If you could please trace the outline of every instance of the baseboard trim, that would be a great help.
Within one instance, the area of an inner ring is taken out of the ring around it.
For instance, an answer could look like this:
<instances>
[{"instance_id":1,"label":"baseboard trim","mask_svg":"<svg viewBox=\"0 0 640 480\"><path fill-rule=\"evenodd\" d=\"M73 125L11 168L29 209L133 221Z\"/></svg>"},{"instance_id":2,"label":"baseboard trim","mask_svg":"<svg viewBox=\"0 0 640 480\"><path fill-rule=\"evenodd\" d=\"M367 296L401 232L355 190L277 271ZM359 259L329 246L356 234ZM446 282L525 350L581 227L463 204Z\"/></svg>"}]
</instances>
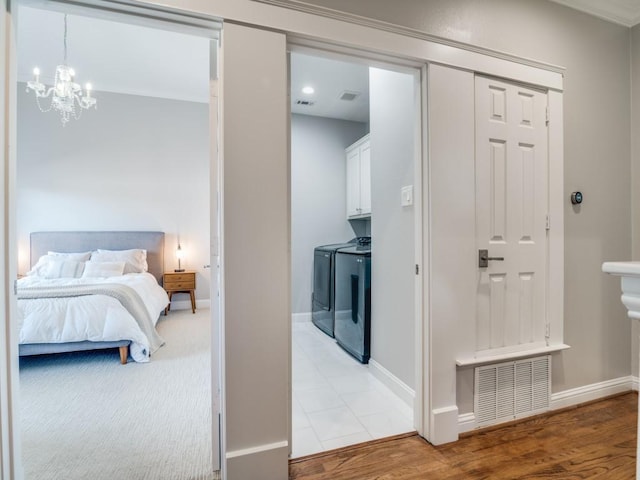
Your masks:
<instances>
[{"instance_id":1,"label":"baseboard trim","mask_svg":"<svg viewBox=\"0 0 640 480\"><path fill-rule=\"evenodd\" d=\"M631 391L638 391L639 380L638 377L628 376L562 391L551 395L550 407L549 411L557 410L605 398L614 395ZM477 429L475 414L471 412L458 415L458 431L460 434ZM524 417L518 420L523 420L528 417Z\"/></svg>"},{"instance_id":2,"label":"baseboard trim","mask_svg":"<svg viewBox=\"0 0 640 480\"><path fill-rule=\"evenodd\" d=\"M293 313L292 316L292 322L295 323L311 322L312 320L312 316L311 312L305 312L303 313Z\"/></svg>"},{"instance_id":3,"label":"baseboard trim","mask_svg":"<svg viewBox=\"0 0 640 480\"><path fill-rule=\"evenodd\" d=\"M476 427L476 418L474 412L466 413L458 415L458 430L459 434L474 430Z\"/></svg>"},{"instance_id":4,"label":"baseboard trim","mask_svg":"<svg viewBox=\"0 0 640 480\"><path fill-rule=\"evenodd\" d=\"M415 391L403 382L397 377L380 364L371 358L369 361L369 367L371 374L379 380L408 405L412 410L414 407L415 395Z\"/></svg>"},{"instance_id":5,"label":"baseboard trim","mask_svg":"<svg viewBox=\"0 0 640 480\"><path fill-rule=\"evenodd\" d=\"M457 441L459 435L457 422L459 421L458 407L455 405L434 409L431 411L431 435L428 440L434 445L439 445L452 442Z\"/></svg>"},{"instance_id":6,"label":"baseboard trim","mask_svg":"<svg viewBox=\"0 0 640 480\"><path fill-rule=\"evenodd\" d=\"M634 382L632 375L584 386L555 393L551 395L551 410L555 410L595 400L609 396L633 390Z\"/></svg>"},{"instance_id":7,"label":"baseboard trim","mask_svg":"<svg viewBox=\"0 0 640 480\"><path fill-rule=\"evenodd\" d=\"M226 458L229 459L266 452L271 450L275 450L288 447L288 441L275 442L277 443L266 444L254 447L232 451L226 453Z\"/></svg>"},{"instance_id":8,"label":"baseboard trim","mask_svg":"<svg viewBox=\"0 0 640 480\"><path fill-rule=\"evenodd\" d=\"M225 478L228 480L242 480L258 478L266 480L278 480L288 478L288 462L289 446L287 441L282 441L249 448L232 451L226 453L226 474Z\"/></svg>"}]
</instances>

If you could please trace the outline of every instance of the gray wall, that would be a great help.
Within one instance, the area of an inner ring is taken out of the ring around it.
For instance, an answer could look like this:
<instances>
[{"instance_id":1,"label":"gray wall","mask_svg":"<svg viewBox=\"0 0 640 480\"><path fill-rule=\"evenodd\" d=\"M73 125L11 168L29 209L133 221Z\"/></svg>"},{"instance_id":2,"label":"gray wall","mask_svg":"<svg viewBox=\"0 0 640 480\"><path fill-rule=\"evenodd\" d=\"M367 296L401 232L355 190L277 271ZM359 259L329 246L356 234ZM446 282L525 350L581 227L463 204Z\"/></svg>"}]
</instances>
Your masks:
<instances>
[{"instance_id":1,"label":"gray wall","mask_svg":"<svg viewBox=\"0 0 640 480\"><path fill-rule=\"evenodd\" d=\"M293 114L291 120L291 213L292 313L311 313L311 296L313 288L313 248L319 245L344 242L349 240L355 236L354 232L346 218L346 179L345 148L366 134L366 124L357 122Z\"/></svg>"},{"instance_id":2,"label":"gray wall","mask_svg":"<svg viewBox=\"0 0 640 480\"><path fill-rule=\"evenodd\" d=\"M632 258L640 261L640 191L637 187L640 183L640 24L631 29L631 154L631 178L632 226ZM633 345L631 357L633 375L637 377L639 373L638 358L638 336L640 329L637 321L632 321L632 335Z\"/></svg>"},{"instance_id":3,"label":"gray wall","mask_svg":"<svg viewBox=\"0 0 640 480\"><path fill-rule=\"evenodd\" d=\"M287 440L289 434L291 301L290 294L290 198L288 150L289 146L286 38L284 34L227 23L224 28L223 51L221 68L224 73L222 95L224 108L222 113L224 154L223 200L224 204L224 371L223 400L226 427L224 442L227 455L227 479L232 480L258 479L278 480L287 478L289 446Z\"/></svg>"},{"instance_id":4,"label":"gray wall","mask_svg":"<svg viewBox=\"0 0 640 480\"><path fill-rule=\"evenodd\" d=\"M630 78L630 30L551 2L536 0L404 0L400 9L396 3L383 0L307 0L312 3L413 28L428 33L566 67L564 87L565 193L567 200L565 211L565 341L572 349L554 356L553 392L562 391L631 374L631 327L619 298L619 279L602 274L600 269L602 261L631 259L630 117L631 113ZM580 209L573 209L568 200L570 191L581 190L586 199ZM458 391L460 412L469 411L469 392ZM470 383L464 379L458 382L459 388Z\"/></svg>"},{"instance_id":5,"label":"gray wall","mask_svg":"<svg viewBox=\"0 0 640 480\"><path fill-rule=\"evenodd\" d=\"M209 271L202 268L209 260L209 106L205 104L138 96L97 92L98 109L84 112L79 120L72 119L64 128L54 110L43 114L38 108L32 93L26 93L24 84L18 85L17 205L17 221L19 252L19 272L25 273L29 267L29 232L46 230L157 230L166 232L165 270L177 268L175 253L178 235L187 255L181 266L198 272L196 296L201 299L209 299Z\"/></svg>"},{"instance_id":6,"label":"gray wall","mask_svg":"<svg viewBox=\"0 0 640 480\"><path fill-rule=\"evenodd\" d=\"M414 207L401 207L401 187L414 184L414 141L416 110L414 91L414 77L408 74L372 68L369 75L370 95L372 214L371 224L373 249L372 264L372 302L371 357L412 389L415 385L414 372L415 332Z\"/></svg>"}]
</instances>

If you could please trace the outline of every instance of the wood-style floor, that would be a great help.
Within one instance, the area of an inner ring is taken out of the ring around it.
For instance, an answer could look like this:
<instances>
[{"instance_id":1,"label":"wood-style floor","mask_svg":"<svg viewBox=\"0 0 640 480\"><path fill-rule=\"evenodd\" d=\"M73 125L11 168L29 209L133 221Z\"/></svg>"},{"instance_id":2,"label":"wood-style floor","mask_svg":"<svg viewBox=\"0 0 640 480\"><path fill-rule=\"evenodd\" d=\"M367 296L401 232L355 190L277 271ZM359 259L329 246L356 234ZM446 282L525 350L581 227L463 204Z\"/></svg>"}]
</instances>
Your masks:
<instances>
[{"instance_id":1,"label":"wood-style floor","mask_svg":"<svg viewBox=\"0 0 640 480\"><path fill-rule=\"evenodd\" d=\"M416 435L412 435L355 446L290 461L290 480L412 480L538 479L594 479L623 480L635 478L637 412L638 398L636 393L628 393L600 401L532 418L521 422L467 434L457 442L435 447Z\"/></svg>"}]
</instances>

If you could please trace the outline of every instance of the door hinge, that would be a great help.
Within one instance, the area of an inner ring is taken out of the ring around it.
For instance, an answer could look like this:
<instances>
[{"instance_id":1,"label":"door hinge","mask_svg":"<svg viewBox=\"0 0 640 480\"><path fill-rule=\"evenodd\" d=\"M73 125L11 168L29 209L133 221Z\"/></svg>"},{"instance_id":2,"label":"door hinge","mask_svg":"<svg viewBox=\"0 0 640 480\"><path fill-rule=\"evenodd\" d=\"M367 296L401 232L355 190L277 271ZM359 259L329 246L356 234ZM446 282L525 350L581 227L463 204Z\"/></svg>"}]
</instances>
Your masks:
<instances>
[{"instance_id":1,"label":"door hinge","mask_svg":"<svg viewBox=\"0 0 640 480\"><path fill-rule=\"evenodd\" d=\"M549 231L551 226L550 219L550 215L548 214L547 213L546 218L545 228L548 232Z\"/></svg>"},{"instance_id":2,"label":"door hinge","mask_svg":"<svg viewBox=\"0 0 640 480\"><path fill-rule=\"evenodd\" d=\"M14 279L14 295L17 295L17 279Z\"/></svg>"},{"instance_id":3,"label":"door hinge","mask_svg":"<svg viewBox=\"0 0 640 480\"><path fill-rule=\"evenodd\" d=\"M546 108L546 114L545 112L546 120L546 125L548 126L550 122L550 110L548 105Z\"/></svg>"},{"instance_id":4,"label":"door hinge","mask_svg":"<svg viewBox=\"0 0 640 480\"><path fill-rule=\"evenodd\" d=\"M417 263L415 266L415 274L418 275L419 275L419 266Z\"/></svg>"},{"instance_id":5,"label":"door hinge","mask_svg":"<svg viewBox=\"0 0 640 480\"><path fill-rule=\"evenodd\" d=\"M545 326L545 338L548 339L550 338L550 324L547 323Z\"/></svg>"}]
</instances>

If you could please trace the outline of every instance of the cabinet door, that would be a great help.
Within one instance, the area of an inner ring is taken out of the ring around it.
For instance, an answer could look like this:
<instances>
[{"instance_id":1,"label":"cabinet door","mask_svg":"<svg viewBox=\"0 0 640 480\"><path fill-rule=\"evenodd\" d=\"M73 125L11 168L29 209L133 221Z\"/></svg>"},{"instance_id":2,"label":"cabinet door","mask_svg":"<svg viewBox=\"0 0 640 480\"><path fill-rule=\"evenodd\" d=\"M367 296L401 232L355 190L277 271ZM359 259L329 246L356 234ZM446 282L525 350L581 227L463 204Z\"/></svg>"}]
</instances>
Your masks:
<instances>
[{"instance_id":1,"label":"cabinet door","mask_svg":"<svg viewBox=\"0 0 640 480\"><path fill-rule=\"evenodd\" d=\"M355 148L347 151L346 166L346 196L347 216L348 218L360 215L360 171L360 155L359 148Z\"/></svg>"},{"instance_id":2,"label":"cabinet door","mask_svg":"<svg viewBox=\"0 0 640 480\"><path fill-rule=\"evenodd\" d=\"M368 140L360 146L360 215L371 214L371 173L370 166L371 162L370 151L370 144Z\"/></svg>"}]
</instances>

